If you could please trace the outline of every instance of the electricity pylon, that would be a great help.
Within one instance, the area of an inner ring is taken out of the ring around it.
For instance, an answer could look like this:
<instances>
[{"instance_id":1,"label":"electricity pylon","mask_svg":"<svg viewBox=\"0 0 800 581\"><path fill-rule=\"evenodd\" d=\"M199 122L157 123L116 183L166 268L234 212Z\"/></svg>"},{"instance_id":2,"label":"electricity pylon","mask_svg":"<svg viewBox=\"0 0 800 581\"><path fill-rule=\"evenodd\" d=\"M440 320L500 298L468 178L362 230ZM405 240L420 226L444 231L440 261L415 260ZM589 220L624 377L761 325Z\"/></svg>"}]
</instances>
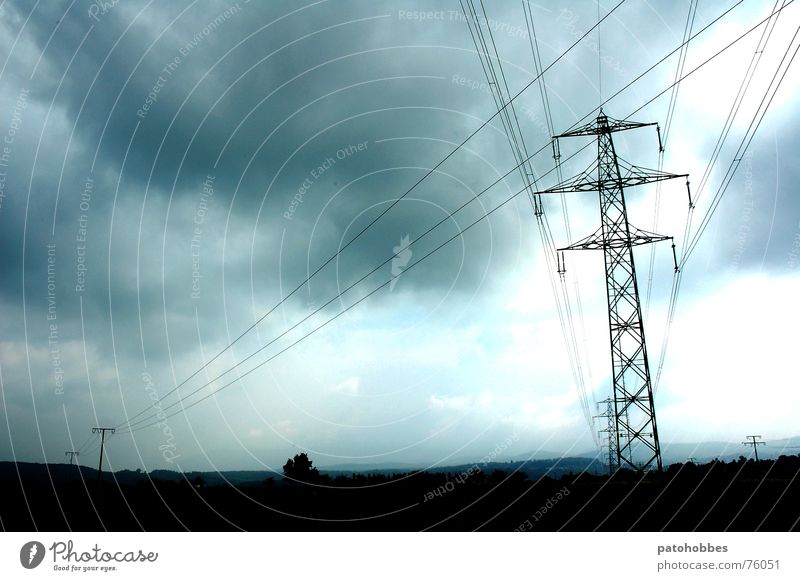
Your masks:
<instances>
[{"instance_id":1,"label":"electricity pylon","mask_svg":"<svg viewBox=\"0 0 800 581\"><path fill-rule=\"evenodd\" d=\"M629 224L623 188L683 177L689 178L687 174L672 174L629 164L617 156L612 137L614 133L658 124L631 122L609 118L601 110L597 118L588 124L555 136L555 140L566 137L597 136L597 160L584 172L538 194L598 191L600 203L601 225L596 232L560 250L603 250L604 254L612 366L612 397L617 466L643 471L652 467L663 470L642 316L632 247L674 239L635 228ZM659 150L663 149L659 130Z\"/></svg>"},{"instance_id":2,"label":"electricity pylon","mask_svg":"<svg viewBox=\"0 0 800 581\"><path fill-rule=\"evenodd\" d=\"M615 435L615 417L612 397L597 403L606 405L606 410L595 418L606 419L607 423L605 428L599 430L599 433L605 433L607 439L608 457L607 462L609 470L609 474L612 475L619 469L619 462L617 452L617 439Z\"/></svg>"},{"instance_id":3,"label":"electricity pylon","mask_svg":"<svg viewBox=\"0 0 800 581\"><path fill-rule=\"evenodd\" d=\"M66 451L65 453L65 457L69 457L69 465L73 465L75 462L75 456L79 456L80 452L78 451Z\"/></svg>"}]
</instances>

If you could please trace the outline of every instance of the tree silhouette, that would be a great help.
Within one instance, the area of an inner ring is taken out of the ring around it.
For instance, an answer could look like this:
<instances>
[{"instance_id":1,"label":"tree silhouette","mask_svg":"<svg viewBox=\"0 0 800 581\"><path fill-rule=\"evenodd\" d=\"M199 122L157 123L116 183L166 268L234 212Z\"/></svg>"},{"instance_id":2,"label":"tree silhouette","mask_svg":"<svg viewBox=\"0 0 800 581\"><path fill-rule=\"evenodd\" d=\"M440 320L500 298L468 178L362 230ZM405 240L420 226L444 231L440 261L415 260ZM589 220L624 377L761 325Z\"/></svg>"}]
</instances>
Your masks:
<instances>
[{"instance_id":1,"label":"tree silhouette","mask_svg":"<svg viewBox=\"0 0 800 581\"><path fill-rule=\"evenodd\" d=\"M289 459L283 467L284 476L289 479L302 482L315 482L319 481L320 477L319 471L313 467L312 462L308 457L306 453L300 453Z\"/></svg>"}]
</instances>

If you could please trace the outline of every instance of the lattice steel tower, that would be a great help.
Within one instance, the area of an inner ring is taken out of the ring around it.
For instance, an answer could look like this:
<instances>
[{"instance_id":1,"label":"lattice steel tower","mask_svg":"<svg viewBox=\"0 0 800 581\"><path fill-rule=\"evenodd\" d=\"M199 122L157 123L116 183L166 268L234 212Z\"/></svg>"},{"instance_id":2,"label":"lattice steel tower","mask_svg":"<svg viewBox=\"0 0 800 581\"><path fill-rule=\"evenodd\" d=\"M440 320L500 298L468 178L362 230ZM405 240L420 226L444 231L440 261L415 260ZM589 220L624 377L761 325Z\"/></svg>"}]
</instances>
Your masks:
<instances>
[{"instance_id":1,"label":"lattice steel tower","mask_svg":"<svg viewBox=\"0 0 800 581\"><path fill-rule=\"evenodd\" d=\"M606 426L600 429L598 433L605 434L608 458L607 456L607 462L609 473L613 475L619 468L619 460L617 452L617 439L615 435L616 429L616 425L614 407L614 400L610 397L598 403L598 405L605 405L605 409L603 413L594 417L606 421Z\"/></svg>"},{"instance_id":2,"label":"lattice steel tower","mask_svg":"<svg viewBox=\"0 0 800 581\"><path fill-rule=\"evenodd\" d=\"M598 191L600 204L601 226L595 233L560 250L603 250L604 254L612 366L612 392L616 465L642 471L654 467L662 471L662 464L650 374L633 252L633 247L673 238L637 229L629 224L623 188L681 177L689 178L687 174L672 174L631 165L617 156L612 137L615 132L657 125L653 123L639 123L608 118L601 110L599 116L592 122L554 137L597 136L597 160L584 172L538 194ZM658 130L659 150L663 151Z\"/></svg>"}]
</instances>

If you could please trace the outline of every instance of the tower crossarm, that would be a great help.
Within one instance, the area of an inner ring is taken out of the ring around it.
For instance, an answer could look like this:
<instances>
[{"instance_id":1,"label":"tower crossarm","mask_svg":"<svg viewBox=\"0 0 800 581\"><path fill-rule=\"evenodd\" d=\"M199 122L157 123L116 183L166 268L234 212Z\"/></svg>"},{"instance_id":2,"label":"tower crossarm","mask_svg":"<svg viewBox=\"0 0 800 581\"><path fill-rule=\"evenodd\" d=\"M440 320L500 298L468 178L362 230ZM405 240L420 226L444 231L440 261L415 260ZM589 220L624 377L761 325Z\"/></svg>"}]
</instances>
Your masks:
<instances>
[{"instance_id":1,"label":"tower crossarm","mask_svg":"<svg viewBox=\"0 0 800 581\"><path fill-rule=\"evenodd\" d=\"M603 114L602 109L598 118L587 124L573 129L555 136L555 140L565 137L590 136L594 136L627 130L657 125L657 123L645 123L620 120L609 117Z\"/></svg>"},{"instance_id":2,"label":"tower crossarm","mask_svg":"<svg viewBox=\"0 0 800 581\"><path fill-rule=\"evenodd\" d=\"M609 248L624 248L628 246L636 246L669 240L673 240L673 237L653 233L633 227L630 227L630 237L609 238L604 240L602 233L602 229L599 229L592 234L568 246L556 249L559 251L574 250L597 250Z\"/></svg>"},{"instance_id":3,"label":"tower crossarm","mask_svg":"<svg viewBox=\"0 0 800 581\"><path fill-rule=\"evenodd\" d=\"M619 158L620 170L627 170L620 177L617 183L618 187L626 188L664 181L681 177L688 178L688 174L675 174L626 164ZM607 187L607 181L599 182L596 177L597 165L596 162L593 166L580 174L557 185L536 193L545 194L555 194L575 192L598 192L601 186Z\"/></svg>"}]
</instances>

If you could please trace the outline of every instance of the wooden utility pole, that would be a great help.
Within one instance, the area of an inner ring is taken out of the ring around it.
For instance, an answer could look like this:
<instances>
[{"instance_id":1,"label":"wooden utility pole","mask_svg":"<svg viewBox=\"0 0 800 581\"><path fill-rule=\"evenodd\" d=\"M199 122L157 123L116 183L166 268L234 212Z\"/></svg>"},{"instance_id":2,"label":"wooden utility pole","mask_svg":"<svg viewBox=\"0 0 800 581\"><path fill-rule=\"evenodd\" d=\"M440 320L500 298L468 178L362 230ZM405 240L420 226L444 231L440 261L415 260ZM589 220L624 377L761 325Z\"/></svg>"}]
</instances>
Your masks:
<instances>
[{"instance_id":1,"label":"wooden utility pole","mask_svg":"<svg viewBox=\"0 0 800 581\"><path fill-rule=\"evenodd\" d=\"M760 435L751 435L746 437L751 441L742 442L743 445L752 446L755 454L755 461L758 462L759 460L757 450L758 450L757 445L765 445L765 441L757 441L757 439L761 440L762 436Z\"/></svg>"},{"instance_id":2,"label":"wooden utility pole","mask_svg":"<svg viewBox=\"0 0 800 581\"><path fill-rule=\"evenodd\" d=\"M101 435L100 455L99 459L98 476L98 483L102 478L102 464L104 452L105 433L109 430L113 435L116 429L107 427L95 427L91 429L93 433L100 433Z\"/></svg>"}]
</instances>

